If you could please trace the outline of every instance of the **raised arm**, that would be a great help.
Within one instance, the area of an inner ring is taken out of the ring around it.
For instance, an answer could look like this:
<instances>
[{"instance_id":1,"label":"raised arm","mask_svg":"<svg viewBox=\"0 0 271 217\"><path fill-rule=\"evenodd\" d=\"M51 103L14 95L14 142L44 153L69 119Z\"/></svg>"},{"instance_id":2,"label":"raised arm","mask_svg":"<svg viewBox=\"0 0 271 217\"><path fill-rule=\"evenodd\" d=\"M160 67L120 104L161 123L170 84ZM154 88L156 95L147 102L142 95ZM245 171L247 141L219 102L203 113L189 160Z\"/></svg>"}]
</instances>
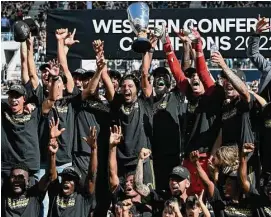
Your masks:
<instances>
[{"instance_id":1,"label":"raised arm","mask_svg":"<svg viewBox=\"0 0 271 217\"><path fill-rule=\"evenodd\" d=\"M63 91L64 90L60 90L58 83L60 82L59 80L59 76L54 76L50 79L52 79L52 83L50 88L49 89L49 94L47 98L43 101L42 106L42 114L48 114L51 109L54 105L55 101L58 99L59 91ZM51 71L53 70L51 70L47 68L47 70Z\"/></svg>"},{"instance_id":2,"label":"raised arm","mask_svg":"<svg viewBox=\"0 0 271 217\"><path fill-rule=\"evenodd\" d=\"M258 19L258 23L256 25L256 31L254 35L249 38L248 42L247 55L256 68L260 69L259 70L262 74L261 78L261 82L262 84L265 83L265 78L266 80L267 75L271 73L271 63L264 58L259 52L259 49L260 35L263 31L269 28L271 28L271 26L266 26L268 25L268 21L263 18L262 19L259 15Z\"/></svg>"},{"instance_id":3,"label":"raised arm","mask_svg":"<svg viewBox=\"0 0 271 217\"><path fill-rule=\"evenodd\" d=\"M144 160L145 160L150 156L151 152L151 150L144 148L142 148L140 152L137 166L136 170L135 179L135 183L136 191L143 196L146 197L150 194L150 190L148 186L143 184L143 164Z\"/></svg>"},{"instance_id":4,"label":"raised arm","mask_svg":"<svg viewBox=\"0 0 271 217\"><path fill-rule=\"evenodd\" d=\"M26 42L27 46L27 60L28 72L29 78L31 82L32 86L34 90L38 87L39 83L39 81L35 64L34 59L33 51L34 37L31 36L31 32L30 35Z\"/></svg>"},{"instance_id":5,"label":"raised arm","mask_svg":"<svg viewBox=\"0 0 271 217\"><path fill-rule=\"evenodd\" d=\"M26 84L29 80L27 60L27 47L26 42L22 42L20 46L20 50L21 66L21 79L23 84Z\"/></svg>"},{"instance_id":6,"label":"raised arm","mask_svg":"<svg viewBox=\"0 0 271 217\"><path fill-rule=\"evenodd\" d=\"M65 39L68 35L68 29L57 29L55 33L57 41L57 50L58 60L65 76L67 80L66 88L68 93L72 93L74 88L74 82L71 74L68 67L67 59L64 47L64 41Z\"/></svg>"},{"instance_id":7,"label":"raised arm","mask_svg":"<svg viewBox=\"0 0 271 217\"><path fill-rule=\"evenodd\" d=\"M58 118L56 123L53 117L50 121L49 125L50 131L50 137L48 149L49 161L49 169L39 182L39 190L43 192L45 192L47 189L50 183L57 179L56 160L56 154L58 150L58 145L57 138L64 132L65 128L59 129L61 130L58 129L59 125L59 120Z\"/></svg>"},{"instance_id":8,"label":"raised arm","mask_svg":"<svg viewBox=\"0 0 271 217\"><path fill-rule=\"evenodd\" d=\"M87 180L86 180L88 184L88 190L89 194L93 194L95 189L96 180L97 174L98 161L97 156L97 131L95 125L94 127L90 127L90 133L88 137L83 137L83 138L90 147L91 149L90 159L88 171Z\"/></svg>"},{"instance_id":9,"label":"raised arm","mask_svg":"<svg viewBox=\"0 0 271 217\"><path fill-rule=\"evenodd\" d=\"M152 93L152 86L149 80L149 72L151 61L150 56L148 52L147 51L144 55L143 53L142 66L141 82L142 90L143 92L146 97L150 97Z\"/></svg>"},{"instance_id":10,"label":"raised arm","mask_svg":"<svg viewBox=\"0 0 271 217\"><path fill-rule=\"evenodd\" d=\"M249 90L249 94L250 92L255 98L261 106L262 107L264 107L267 103L265 99L257 94L253 91Z\"/></svg>"},{"instance_id":11,"label":"raised arm","mask_svg":"<svg viewBox=\"0 0 271 217\"><path fill-rule=\"evenodd\" d=\"M110 103L113 100L115 92L115 90L112 82L111 79L108 74L107 66L104 67L107 68L103 70L101 76L102 79L105 86L106 94L106 98ZM93 48L96 54L96 56L103 56L104 59L104 42L100 40L98 40L93 43Z\"/></svg>"},{"instance_id":12,"label":"raised arm","mask_svg":"<svg viewBox=\"0 0 271 217\"><path fill-rule=\"evenodd\" d=\"M239 172L241 181L241 185L246 194L247 193L248 193L250 189L250 183L247 178L247 161L246 159L248 154L254 151L254 144L244 143L240 155L240 161Z\"/></svg>"},{"instance_id":13,"label":"raised arm","mask_svg":"<svg viewBox=\"0 0 271 217\"><path fill-rule=\"evenodd\" d=\"M161 38L163 45L164 52L166 53L166 57L171 71L176 81L176 83L181 92L185 94L186 93L189 86L189 81L186 77L184 73L181 68L181 66L178 59L177 58L171 45L171 43L167 32L166 29L165 29Z\"/></svg>"},{"instance_id":14,"label":"raised arm","mask_svg":"<svg viewBox=\"0 0 271 217\"><path fill-rule=\"evenodd\" d=\"M91 80L89 81L88 86L86 89L83 89L82 94L82 100L83 100L87 99L90 95L94 95L95 94L98 87L99 82L101 77L101 73L102 75L103 71L106 71L107 73L107 68L103 53L101 53L96 56L96 60L97 68L95 73ZM97 43L97 41L94 41L94 43Z\"/></svg>"},{"instance_id":15,"label":"raised arm","mask_svg":"<svg viewBox=\"0 0 271 217\"><path fill-rule=\"evenodd\" d=\"M224 73L232 85L235 89L245 101L250 102L250 94L246 85L232 70L228 67L224 60L222 56L219 52L214 52L212 55L212 61L218 64L222 69Z\"/></svg>"},{"instance_id":16,"label":"raised arm","mask_svg":"<svg viewBox=\"0 0 271 217\"><path fill-rule=\"evenodd\" d=\"M194 151L190 153L190 160L195 166L197 170L199 176L205 186L206 186L210 197L212 197L214 193L214 187L215 187L213 182L211 181L206 173L203 169L201 165L200 166L199 157L199 151Z\"/></svg>"},{"instance_id":17,"label":"raised arm","mask_svg":"<svg viewBox=\"0 0 271 217\"><path fill-rule=\"evenodd\" d=\"M194 30L192 30L194 36L195 36L197 40L194 44L193 42L193 48L195 49L196 53L196 68L198 75L204 86L206 92L208 89L216 85L215 84L211 76L207 67L206 62L203 51L201 37L198 31Z\"/></svg>"},{"instance_id":18,"label":"raised arm","mask_svg":"<svg viewBox=\"0 0 271 217\"><path fill-rule=\"evenodd\" d=\"M120 143L122 135L121 127L119 126L114 125L113 128L110 128L110 133L111 131L109 142L109 157L108 161L109 165L109 176L110 186L111 192L114 192L119 185L119 180L117 166L117 159L116 154L117 150L116 146Z\"/></svg>"},{"instance_id":19,"label":"raised arm","mask_svg":"<svg viewBox=\"0 0 271 217\"><path fill-rule=\"evenodd\" d=\"M208 209L204 203L203 199L204 189L203 189L199 197L196 193L196 196L200 204L200 206L204 215L204 217L211 217L211 215Z\"/></svg>"}]
</instances>

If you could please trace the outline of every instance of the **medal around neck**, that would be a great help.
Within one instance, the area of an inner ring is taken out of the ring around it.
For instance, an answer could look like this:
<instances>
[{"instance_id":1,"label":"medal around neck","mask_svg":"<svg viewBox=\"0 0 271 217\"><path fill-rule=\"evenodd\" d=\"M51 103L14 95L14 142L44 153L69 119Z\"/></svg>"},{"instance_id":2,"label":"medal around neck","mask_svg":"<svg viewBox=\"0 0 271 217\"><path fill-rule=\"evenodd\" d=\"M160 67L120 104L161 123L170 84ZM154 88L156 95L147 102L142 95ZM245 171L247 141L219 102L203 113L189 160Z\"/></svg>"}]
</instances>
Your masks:
<instances>
[{"instance_id":1,"label":"medal around neck","mask_svg":"<svg viewBox=\"0 0 271 217\"><path fill-rule=\"evenodd\" d=\"M147 39L147 34L149 18L149 8L147 4L142 2L137 2L139 3L134 3L129 6L127 10L128 15L128 19L133 30L137 36L137 39L133 42L132 46L132 50L137 53L144 53L151 49L151 44L148 38Z\"/></svg>"}]
</instances>

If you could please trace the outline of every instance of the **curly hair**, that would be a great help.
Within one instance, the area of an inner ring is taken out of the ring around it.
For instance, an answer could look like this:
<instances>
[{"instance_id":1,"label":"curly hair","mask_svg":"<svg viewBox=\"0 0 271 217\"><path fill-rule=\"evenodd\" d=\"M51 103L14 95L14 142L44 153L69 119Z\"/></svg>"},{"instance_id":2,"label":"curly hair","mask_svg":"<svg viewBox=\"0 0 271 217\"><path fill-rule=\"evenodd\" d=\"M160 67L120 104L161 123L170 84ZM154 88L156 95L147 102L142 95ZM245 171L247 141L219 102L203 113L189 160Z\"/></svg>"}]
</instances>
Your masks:
<instances>
[{"instance_id":1,"label":"curly hair","mask_svg":"<svg viewBox=\"0 0 271 217\"><path fill-rule=\"evenodd\" d=\"M14 165L11 170L12 171L16 169L20 169L25 171L28 172L29 172L29 169L26 164L22 163L17 163L19 164Z\"/></svg>"},{"instance_id":2,"label":"curly hair","mask_svg":"<svg viewBox=\"0 0 271 217\"><path fill-rule=\"evenodd\" d=\"M239 165L239 156L238 147L236 146L222 146L216 151L216 155L220 162L220 164L222 168L229 167L231 171L234 171L238 169Z\"/></svg>"}]
</instances>

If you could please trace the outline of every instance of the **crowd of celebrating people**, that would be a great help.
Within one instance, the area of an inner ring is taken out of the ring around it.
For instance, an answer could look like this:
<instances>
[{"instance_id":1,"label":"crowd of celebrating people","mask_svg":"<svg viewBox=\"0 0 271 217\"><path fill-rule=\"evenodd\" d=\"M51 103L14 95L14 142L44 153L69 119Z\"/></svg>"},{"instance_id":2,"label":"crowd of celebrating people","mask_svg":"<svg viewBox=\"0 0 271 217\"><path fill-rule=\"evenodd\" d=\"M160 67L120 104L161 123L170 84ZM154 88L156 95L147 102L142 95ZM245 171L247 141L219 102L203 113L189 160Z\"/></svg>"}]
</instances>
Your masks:
<instances>
[{"instance_id":1,"label":"crowd of celebrating people","mask_svg":"<svg viewBox=\"0 0 271 217\"><path fill-rule=\"evenodd\" d=\"M164 24L150 33L151 49L142 55L142 65L140 69L123 75L117 71L108 69L105 55L106 49L103 42L98 39L93 41L97 69L89 70L79 68L70 72L67 61L67 55L71 46L77 46L76 31L70 32L65 27L56 30L55 35L57 43L57 57L38 67L35 63L36 57L35 38L30 35L25 42L21 42L21 84L13 84L8 91L8 99L1 102L1 154L2 216L59 217L92 216L96 217L111 216L121 217L142 216L168 217L255 216L260 217L271 216L271 139L271 63L259 53L259 39L262 32L270 27L265 19L259 17L255 32L248 40L247 56L261 73L260 83L253 82L250 90L246 84L246 76L242 70L228 67L223 57L223 52L212 52L211 61L222 69L217 83L209 72L204 55L200 33L195 29L191 30L195 40L191 41L182 31L178 35L183 44L184 51L182 63L177 59ZM149 74L153 54L159 39L163 44L166 60L170 70L164 67L157 67ZM38 69L41 73L41 83L39 82ZM23 31L16 35L21 36L27 33Z\"/></svg>"}]
</instances>

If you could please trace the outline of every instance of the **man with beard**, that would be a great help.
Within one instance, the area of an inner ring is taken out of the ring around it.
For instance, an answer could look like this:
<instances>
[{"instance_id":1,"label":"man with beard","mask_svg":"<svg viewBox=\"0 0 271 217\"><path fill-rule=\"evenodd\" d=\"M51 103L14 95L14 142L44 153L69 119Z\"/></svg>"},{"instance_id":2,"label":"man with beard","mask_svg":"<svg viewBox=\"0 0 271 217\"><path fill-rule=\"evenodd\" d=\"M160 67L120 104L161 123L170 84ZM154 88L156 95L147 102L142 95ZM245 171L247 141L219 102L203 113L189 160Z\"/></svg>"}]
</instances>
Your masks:
<instances>
[{"instance_id":1,"label":"man with beard","mask_svg":"<svg viewBox=\"0 0 271 217\"><path fill-rule=\"evenodd\" d=\"M136 76L132 74L130 74L123 76L121 82L120 94L115 94L114 100L110 104L114 122L122 127L124 135L123 139L118 146L118 169L119 177L123 177L127 173L126 170L135 170L137 162L137 155L143 147L151 149L152 126L153 108L152 86L149 81L150 56L148 52L143 54L143 58L141 82L142 93L139 96L140 87L140 83ZM144 173L145 177L144 183L148 183L154 189L154 180L151 160L149 158L144 165Z\"/></svg>"},{"instance_id":2,"label":"man with beard","mask_svg":"<svg viewBox=\"0 0 271 217\"><path fill-rule=\"evenodd\" d=\"M95 193L95 197L97 205L95 209L94 216L105 216L110 205L110 196L111 196L108 185L108 164L107 166L108 158L108 146L109 130L111 118L108 106L103 103L99 92L99 83L102 78L106 88L106 96L108 101L112 101L114 93L114 88L108 74L104 54L103 42L100 40L95 40L93 43L93 48L96 54L97 68L96 72L91 71L85 72L89 74L88 78L90 78L87 83L83 83L84 88L77 102L80 106L78 108L75 120L75 124L73 154L73 164L79 169L83 176L82 181L87 174L89 162L89 154L92 152L86 142L81 139L83 137L87 135L90 126L96 126L98 138L99 150L98 154L99 160L97 179L97 184Z\"/></svg>"},{"instance_id":3,"label":"man with beard","mask_svg":"<svg viewBox=\"0 0 271 217\"><path fill-rule=\"evenodd\" d=\"M33 110L29 113L24 112L24 107L26 100L26 89L21 85L12 85L8 92L8 103L2 102L1 117L1 161L2 165L1 169L2 179L2 185L4 179L10 176L9 175L12 167L16 164L20 162L24 161L29 169L29 176L31 177L31 181L33 181L33 175L39 171L40 167L40 156L39 147L38 130L37 130L40 117L40 109L35 106Z\"/></svg>"},{"instance_id":4,"label":"man with beard","mask_svg":"<svg viewBox=\"0 0 271 217\"><path fill-rule=\"evenodd\" d=\"M28 166L23 163L18 164L13 166L10 173L9 180L9 185L2 189L2 216L7 217L19 217L17 216L26 217L36 217L40 216L40 210L42 202L50 182L56 178L55 167L55 159L57 148L57 144L56 139L65 129L58 130L58 122L56 123L53 121L50 126L50 141L48 146L47 146L49 153L47 152L49 156L49 165L47 173L43 176L39 182L31 186L30 179L30 174Z\"/></svg>"},{"instance_id":5,"label":"man with beard","mask_svg":"<svg viewBox=\"0 0 271 217\"><path fill-rule=\"evenodd\" d=\"M110 128L111 133L109 141L109 156L108 160L109 166L109 171L110 189L113 195L113 213L115 210L117 216L122 216L121 213L123 212L122 208L118 209L119 204L121 207L123 202L128 200L131 205L130 209L134 208L137 214L144 217L151 216L151 209L147 205L142 203L141 195L135 190L135 175L134 171L130 171L126 173L123 183L121 183L118 174L117 151L116 147L120 144L122 137L122 132L121 127L114 125L113 128ZM140 170L141 180L143 183L143 160L148 158L151 153L149 149L145 149L143 148L140 153L139 161L142 162L142 166L140 163Z\"/></svg>"},{"instance_id":6,"label":"man with beard","mask_svg":"<svg viewBox=\"0 0 271 217\"><path fill-rule=\"evenodd\" d=\"M259 51L260 36L264 30L270 28L266 19L259 16L255 34L249 38L247 51L247 55L256 68L261 72L261 76L258 90L258 94L264 98L267 102L271 102L271 63L260 54ZM257 126L258 131L260 136L260 152L262 168L262 177L268 176L268 173L271 173L270 154L271 156L271 146L269 145L271 142L270 131L271 127L270 120L269 116L269 125L267 115L260 115L259 120L260 118L260 126ZM269 110L269 115L271 112L271 110Z\"/></svg>"},{"instance_id":7,"label":"man with beard","mask_svg":"<svg viewBox=\"0 0 271 217\"><path fill-rule=\"evenodd\" d=\"M83 138L90 147L91 151L87 178L86 179L86 183L82 189L79 184L81 177L81 173L75 167L71 166L66 167L59 175L62 179L59 181L57 172L56 167L56 158L54 158L52 165L53 176L52 181L49 187L48 191L50 203L48 217L63 217L67 216L71 217L75 217L79 216L86 217L90 216L92 205L93 195L95 188L98 161L97 154L97 132L95 127L91 127L90 130L89 136ZM55 128L54 134L59 135L63 132L63 129L59 130L58 131L59 119L56 125L53 118L50 122L50 129ZM58 149L58 144L55 140L50 140L54 143L55 153Z\"/></svg>"},{"instance_id":8,"label":"man with beard","mask_svg":"<svg viewBox=\"0 0 271 217\"><path fill-rule=\"evenodd\" d=\"M143 177L144 179L143 170L143 163L150 155L150 150L142 149L138 162L135 177L135 189L144 199L148 201L152 208L152 212L154 217L158 217L162 216L165 201L174 198L174 200L178 202L182 214L185 215L185 206L186 200L188 196L187 191L190 185L190 174L186 167L178 166L174 167L169 175L169 190L165 191L158 191L150 189L147 185L143 184Z\"/></svg>"},{"instance_id":9,"label":"man with beard","mask_svg":"<svg viewBox=\"0 0 271 217\"><path fill-rule=\"evenodd\" d=\"M240 165L239 170L241 182L241 185L243 189L248 196L249 203L251 206L253 210L253 216L262 217L270 216L271 214L271 174L269 174L269 175L264 182L263 190L259 193L248 180L247 177L247 162L248 154L252 153L254 150L254 145L250 143L251 144L247 143L243 147L240 152Z\"/></svg>"},{"instance_id":10,"label":"man with beard","mask_svg":"<svg viewBox=\"0 0 271 217\"><path fill-rule=\"evenodd\" d=\"M207 162L208 156L217 137L219 130L219 123L220 109L222 105L224 92L220 86L216 86L213 81L207 68L203 52L201 39L199 34L196 30L192 30L193 34L197 40L193 41L193 47L196 52L196 68L189 68L185 71L187 78L185 75L171 45L168 34L165 30L162 38L161 38L167 58L168 63L177 85L180 91L187 96L188 103L182 127L184 136L181 153L184 160L183 165L188 168L191 174L191 187L189 190L190 194L195 193L200 194L203 188L202 183L198 182L194 174L195 169L189 160L188 156L191 151L200 149L202 156L201 160L204 165L204 168L207 169ZM183 41L189 41L183 34L179 34Z\"/></svg>"},{"instance_id":11,"label":"man with beard","mask_svg":"<svg viewBox=\"0 0 271 217\"><path fill-rule=\"evenodd\" d=\"M183 123L183 116L185 112L185 106L182 101L179 89L175 89L170 92L171 80L170 73L166 68L162 67L158 67L153 71L153 75L154 79L153 83L155 95L154 102L153 133L153 144L152 151L154 163L154 170L156 181L156 190L164 190L168 188L168 184L167 175L171 172L172 168L180 164L181 142L182 142L181 127ZM165 144L171 144L166 150L165 148ZM165 165L165 159L167 163Z\"/></svg>"}]
</instances>

